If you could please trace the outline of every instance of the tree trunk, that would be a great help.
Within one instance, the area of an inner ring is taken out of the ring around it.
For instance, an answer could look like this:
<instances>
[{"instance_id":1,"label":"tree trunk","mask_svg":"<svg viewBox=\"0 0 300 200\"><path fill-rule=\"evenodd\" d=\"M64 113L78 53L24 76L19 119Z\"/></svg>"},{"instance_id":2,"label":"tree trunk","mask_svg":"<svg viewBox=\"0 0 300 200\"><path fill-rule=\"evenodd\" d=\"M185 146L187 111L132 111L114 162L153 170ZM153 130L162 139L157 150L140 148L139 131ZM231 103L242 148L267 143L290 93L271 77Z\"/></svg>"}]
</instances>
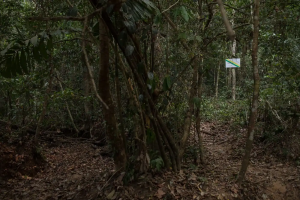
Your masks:
<instances>
[{"instance_id":1,"label":"tree trunk","mask_svg":"<svg viewBox=\"0 0 300 200\"><path fill-rule=\"evenodd\" d=\"M87 100L89 96L91 93L91 85L89 77L89 74L87 69L85 65L86 65L85 60L83 53L82 53L83 77L83 82L84 96L86 100L84 102L85 122L84 127L81 129L88 130L89 132L91 137L93 137L93 135L91 135L91 101Z\"/></svg>"},{"instance_id":2,"label":"tree trunk","mask_svg":"<svg viewBox=\"0 0 300 200\"><path fill-rule=\"evenodd\" d=\"M244 85L242 84L243 80L247 77L245 76L246 74L246 60L245 60L247 52L247 47L245 44L242 48L241 63L241 67L239 79L239 84L240 86Z\"/></svg>"},{"instance_id":3,"label":"tree trunk","mask_svg":"<svg viewBox=\"0 0 300 200\"><path fill-rule=\"evenodd\" d=\"M118 112L119 119L120 125L121 134L126 148L126 139L125 134L124 123L122 115L122 111L121 94L121 87L119 77L119 61L117 52L118 52L117 46L116 42L114 47L115 49L115 83L115 84L117 100Z\"/></svg>"},{"instance_id":4,"label":"tree trunk","mask_svg":"<svg viewBox=\"0 0 300 200\"><path fill-rule=\"evenodd\" d=\"M145 124L141 105L137 98L137 95L133 88L133 85L131 81L133 76L131 73L127 73L125 69L125 65L121 57L116 48L115 49L115 53L118 57L118 59L121 63L120 68L124 76L125 84L126 82L127 94L129 95L130 105L132 107L138 111L134 116L135 121L136 123L135 125L136 129L134 134L139 148L138 152L137 159L140 162L136 162L135 165L136 169L138 169L139 173L143 173L147 171L150 163L150 160L147 152L146 143L146 137L145 128L144 124ZM154 117L150 116L150 120ZM151 115L150 111L149 112Z\"/></svg>"},{"instance_id":5,"label":"tree trunk","mask_svg":"<svg viewBox=\"0 0 300 200\"><path fill-rule=\"evenodd\" d=\"M197 86L198 67L197 63L198 65L199 58L196 58L196 61L193 62L193 73L192 84L190 90L190 94L188 102L189 107L188 109L185 117L183 135L180 142L180 148L179 157L181 161L181 159L185 150L186 143L190 134L190 130L192 119L192 113L194 109L194 97L196 96Z\"/></svg>"},{"instance_id":6,"label":"tree trunk","mask_svg":"<svg viewBox=\"0 0 300 200\"><path fill-rule=\"evenodd\" d=\"M217 70L216 80L215 91L215 96L217 99L218 96L219 82L220 69L221 63L219 63Z\"/></svg>"},{"instance_id":7,"label":"tree trunk","mask_svg":"<svg viewBox=\"0 0 300 200\"><path fill-rule=\"evenodd\" d=\"M250 116L248 129L246 146L245 150L245 154L243 158L241 168L238 177L237 182L240 183L244 180L245 174L249 165L251 150L252 150L254 135L255 127L257 116L258 103L260 78L259 79L258 64L258 48L259 26L259 10L260 0L254 0L253 22L254 22L253 38L252 49L252 58L253 74L254 84L252 102L252 107Z\"/></svg>"},{"instance_id":8,"label":"tree trunk","mask_svg":"<svg viewBox=\"0 0 300 200\"><path fill-rule=\"evenodd\" d=\"M229 68L225 69L227 70L227 75L228 81L227 79L227 84L228 90L232 85L232 70Z\"/></svg>"},{"instance_id":9,"label":"tree trunk","mask_svg":"<svg viewBox=\"0 0 300 200\"><path fill-rule=\"evenodd\" d=\"M44 120L47 109L48 104L49 100L49 96L52 88L53 75L53 67L52 54L51 52L49 56L50 58L49 62L50 68L50 72L49 76L50 76L48 88L47 87L46 93L42 110L42 113L41 113L37 123L37 125L35 133L34 142L35 146L35 150L37 150L39 135L40 137L40 132L41 124L43 121Z\"/></svg>"},{"instance_id":10,"label":"tree trunk","mask_svg":"<svg viewBox=\"0 0 300 200\"><path fill-rule=\"evenodd\" d=\"M127 158L125 146L125 143L118 127L116 118L115 113L115 108L112 99L110 91L109 70L110 65L109 61L110 43L109 33L107 29L106 25L100 17L99 22L99 35L100 43L99 47L100 53L100 61L99 84L99 93L108 107L109 109L103 108L104 118L106 122L106 133L112 146L114 153L114 161L116 170L125 170L127 162Z\"/></svg>"},{"instance_id":11,"label":"tree trunk","mask_svg":"<svg viewBox=\"0 0 300 200\"><path fill-rule=\"evenodd\" d=\"M228 19L227 16L222 0L216 0L219 6L222 19L226 29L228 38L233 41L235 38L235 32L232 28Z\"/></svg>"},{"instance_id":12,"label":"tree trunk","mask_svg":"<svg viewBox=\"0 0 300 200\"><path fill-rule=\"evenodd\" d=\"M236 100L236 69L234 68L230 69L232 70L232 100Z\"/></svg>"},{"instance_id":13,"label":"tree trunk","mask_svg":"<svg viewBox=\"0 0 300 200\"><path fill-rule=\"evenodd\" d=\"M235 100L236 100L236 69L234 68L230 69L232 70L232 99ZM232 45L232 56L235 57L236 55L236 39L234 39ZM234 19L232 19L232 26L234 26ZM233 9L233 16L235 12Z\"/></svg>"},{"instance_id":14,"label":"tree trunk","mask_svg":"<svg viewBox=\"0 0 300 200\"><path fill-rule=\"evenodd\" d=\"M197 106L196 113L196 129L198 137L198 140L199 152L200 161L203 165L205 163L204 154L203 140L201 134L201 127L200 129L201 121L201 110L202 94L202 90L203 72L203 59L201 62L201 67L199 71L198 69L198 92L197 90L199 101L199 105Z\"/></svg>"},{"instance_id":15,"label":"tree trunk","mask_svg":"<svg viewBox=\"0 0 300 200\"><path fill-rule=\"evenodd\" d=\"M122 43L120 40L117 30L112 23L108 15L104 10L102 13L102 17L109 29L111 33L116 40L126 59L128 64L132 71L134 76L134 78L138 85L140 90L146 99L145 103L148 104L148 105L151 110L153 116L157 121L162 131L162 134L166 137L171 148L173 152L176 157L176 165L180 166L180 163L178 155L178 149L175 141L167 127L161 118L159 113L156 109L156 107L149 90L148 89L146 83L147 79L146 78L145 71L144 74L140 74L137 69L140 63L144 63L143 59L141 58L141 54L138 50L137 52L138 47L134 49L133 53L131 55L127 55L126 52L126 48ZM133 41L133 38L130 34L130 36ZM138 45L136 40L135 45ZM147 159L146 155L144 158Z\"/></svg>"}]
</instances>

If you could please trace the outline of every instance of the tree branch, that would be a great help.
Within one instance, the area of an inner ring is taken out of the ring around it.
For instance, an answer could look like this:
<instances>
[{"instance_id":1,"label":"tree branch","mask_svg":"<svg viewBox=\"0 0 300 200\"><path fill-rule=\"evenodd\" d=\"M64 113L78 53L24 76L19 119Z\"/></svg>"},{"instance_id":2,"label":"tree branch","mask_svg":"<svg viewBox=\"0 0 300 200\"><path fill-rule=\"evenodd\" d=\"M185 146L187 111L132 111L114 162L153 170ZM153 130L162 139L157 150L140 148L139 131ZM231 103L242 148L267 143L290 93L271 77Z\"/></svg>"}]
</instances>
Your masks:
<instances>
[{"instance_id":1,"label":"tree branch","mask_svg":"<svg viewBox=\"0 0 300 200\"><path fill-rule=\"evenodd\" d=\"M228 19L224 6L222 0L217 0L217 2L219 6L221 15L226 29L228 37L233 41L235 37L235 31L233 30L231 25Z\"/></svg>"},{"instance_id":2,"label":"tree branch","mask_svg":"<svg viewBox=\"0 0 300 200\"><path fill-rule=\"evenodd\" d=\"M47 17L27 17L26 19L30 20L41 21L58 21L62 20L77 21L85 21L86 17L87 19L87 20L92 18L93 17L101 11L102 11L102 7L96 10L92 13L84 17L80 17L66 16Z\"/></svg>"},{"instance_id":3,"label":"tree branch","mask_svg":"<svg viewBox=\"0 0 300 200\"><path fill-rule=\"evenodd\" d=\"M85 18L84 17L80 17L66 16L60 16L56 17L27 17L26 19L34 21L59 21L63 20L76 21L84 21Z\"/></svg>"},{"instance_id":4,"label":"tree branch","mask_svg":"<svg viewBox=\"0 0 300 200\"><path fill-rule=\"evenodd\" d=\"M179 0L177 2L172 5L168 8L161 12L161 14L169 10L176 5L179 1Z\"/></svg>"},{"instance_id":5,"label":"tree branch","mask_svg":"<svg viewBox=\"0 0 300 200\"><path fill-rule=\"evenodd\" d=\"M222 35L228 33L226 31L224 32L219 33L212 38L206 43L204 47L206 47L213 41L218 37ZM233 28L235 30L242 27L247 26L252 24L247 23L245 24L244 24L237 26Z\"/></svg>"}]
</instances>

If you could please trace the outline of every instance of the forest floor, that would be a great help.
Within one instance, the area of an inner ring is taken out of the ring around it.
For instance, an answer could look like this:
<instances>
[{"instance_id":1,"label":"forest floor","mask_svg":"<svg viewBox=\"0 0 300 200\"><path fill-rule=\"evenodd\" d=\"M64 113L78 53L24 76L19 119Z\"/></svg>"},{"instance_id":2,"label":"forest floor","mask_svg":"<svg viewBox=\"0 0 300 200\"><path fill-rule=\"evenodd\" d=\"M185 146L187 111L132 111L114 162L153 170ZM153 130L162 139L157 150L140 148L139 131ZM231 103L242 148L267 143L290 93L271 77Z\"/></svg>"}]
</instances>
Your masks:
<instances>
[{"instance_id":1,"label":"forest floor","mask_svg":"<svg viewBox=\"0 0 300 200\"><path fill-rule=\"evenodd\" d=\"M205 151L206 165L195 166L192 158L185 159L182 169L179 173L163 172L150 173L143 176L138 180L125 185L121 182L122 176L111 178L114 173L112 159L103 155L104 147L98 147L93 145L91 140L78 138L70 138L60 135L51 135L51 143L48 139L43 142L43 151L47 162L43 165L38 165L33 162L27 162L26 154L13 155L17 152L14 147L0 144L0 163L5 157L13 160L14 164L21 168L3 170L16 170L14 176L5 179L0 177L0 200L19 199L29 200L45 199L49 200L64 199L85 200L92 199L165 199L205 199L209 200L218 199L284 200L295 200L300 199L300 167L293 162L285 161L270 153L264 151L267 147L261 144L254 146L251 163L246 174L246 180L241 186L235 185L235 179L239 170L245 139L245 129L238 130L239 134L234 134L227 125L219 125L214 123L206 122L202 124ZM33 169L40 168L38 173L28 173L31 171L22 169Z\"/></svg>"}]
</instances>

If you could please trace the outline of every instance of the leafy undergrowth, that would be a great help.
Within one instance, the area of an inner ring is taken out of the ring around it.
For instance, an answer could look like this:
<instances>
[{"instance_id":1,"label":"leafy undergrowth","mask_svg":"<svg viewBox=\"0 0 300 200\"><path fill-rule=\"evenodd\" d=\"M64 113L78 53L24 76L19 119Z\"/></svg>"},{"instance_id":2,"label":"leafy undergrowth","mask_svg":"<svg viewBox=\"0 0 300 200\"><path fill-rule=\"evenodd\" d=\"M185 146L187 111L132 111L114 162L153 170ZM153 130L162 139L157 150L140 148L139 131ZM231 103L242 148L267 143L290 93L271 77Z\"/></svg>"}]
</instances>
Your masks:
<instances>
[{"instance_id":1,"label":"leafy undergrowth","mask_svg":"<svg viewBox=\"0 0 300 200\"><path fill-rule=\"evenodd\" d=\"M206 165L197 167L193 165L192 159L186 159L180 172L176 174L169 172L160 172L145 175L126 186L122 184L123 174L115 178L112 158L103 156L104 149L93 145L91 140L77 139L60 136L55 136L50 144L48 140L43 143L43 148L47 162L46 166L34 176L23 174L9 179L0 183L0 199L46 199L50 200L61 199L73 199L77 200L86 199L188 199L230 199L295 200L300 199L300 168L291 163L281 161L271 154L266 155L258 145L254 147L251 164L246 175L246 181L240 186L235 185L235 179L239 169L244 141L245 130L241 129L238 134L231 132L229 126L205 122L202 126L204 132L203 137L206 150Z\"/></svg>"}]
</instances>

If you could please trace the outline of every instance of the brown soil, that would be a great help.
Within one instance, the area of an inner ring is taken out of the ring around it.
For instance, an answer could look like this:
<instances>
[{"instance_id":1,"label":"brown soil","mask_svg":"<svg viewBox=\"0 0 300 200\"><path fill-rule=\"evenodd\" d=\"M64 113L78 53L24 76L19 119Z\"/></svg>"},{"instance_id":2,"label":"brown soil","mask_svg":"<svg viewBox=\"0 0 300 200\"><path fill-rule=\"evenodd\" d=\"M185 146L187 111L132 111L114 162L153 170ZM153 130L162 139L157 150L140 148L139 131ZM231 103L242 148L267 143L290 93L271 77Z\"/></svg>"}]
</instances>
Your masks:
<instances>
[{"instance_id":1,"label":"brown soil","mask_svg":"<svg viewBox=\"0 0 300 200\"><path fill-rule=\"evenodd\" d=\"M114 178L113 162L110 157L101 156L104 148L93 145L91 140L68 138L61 135L52 135L51 144L47 138L42 147L47 163L37 174L28 171L15 169L20 173L0 180L0 199L76 199L158 199L227 199L235 199L288 200L295 200L300 199L300 168L292 162L286 162L279 159L274 155L265 152L260 144L256 144L253 150L251 164L246 175L246 180L241 186L235 185L235 179L239 170L243 149L245 130L238 130L236 134L229 130L229 126L219 125L207 122L202 125L204 131L211 134L203 134L206 159L206 165L195 166L192 158L188 156L185 160L181 171L177 174L162 171L145 175L125 186L122 182L123 174ZM16 154L23 155L16 151L16 147L0 144L0 166L2 170L9 170L7 165L1 164L6 160L18 162ZM35 164L23 156L22 167L31 169Z\"/></svg>"}]
</instances>

